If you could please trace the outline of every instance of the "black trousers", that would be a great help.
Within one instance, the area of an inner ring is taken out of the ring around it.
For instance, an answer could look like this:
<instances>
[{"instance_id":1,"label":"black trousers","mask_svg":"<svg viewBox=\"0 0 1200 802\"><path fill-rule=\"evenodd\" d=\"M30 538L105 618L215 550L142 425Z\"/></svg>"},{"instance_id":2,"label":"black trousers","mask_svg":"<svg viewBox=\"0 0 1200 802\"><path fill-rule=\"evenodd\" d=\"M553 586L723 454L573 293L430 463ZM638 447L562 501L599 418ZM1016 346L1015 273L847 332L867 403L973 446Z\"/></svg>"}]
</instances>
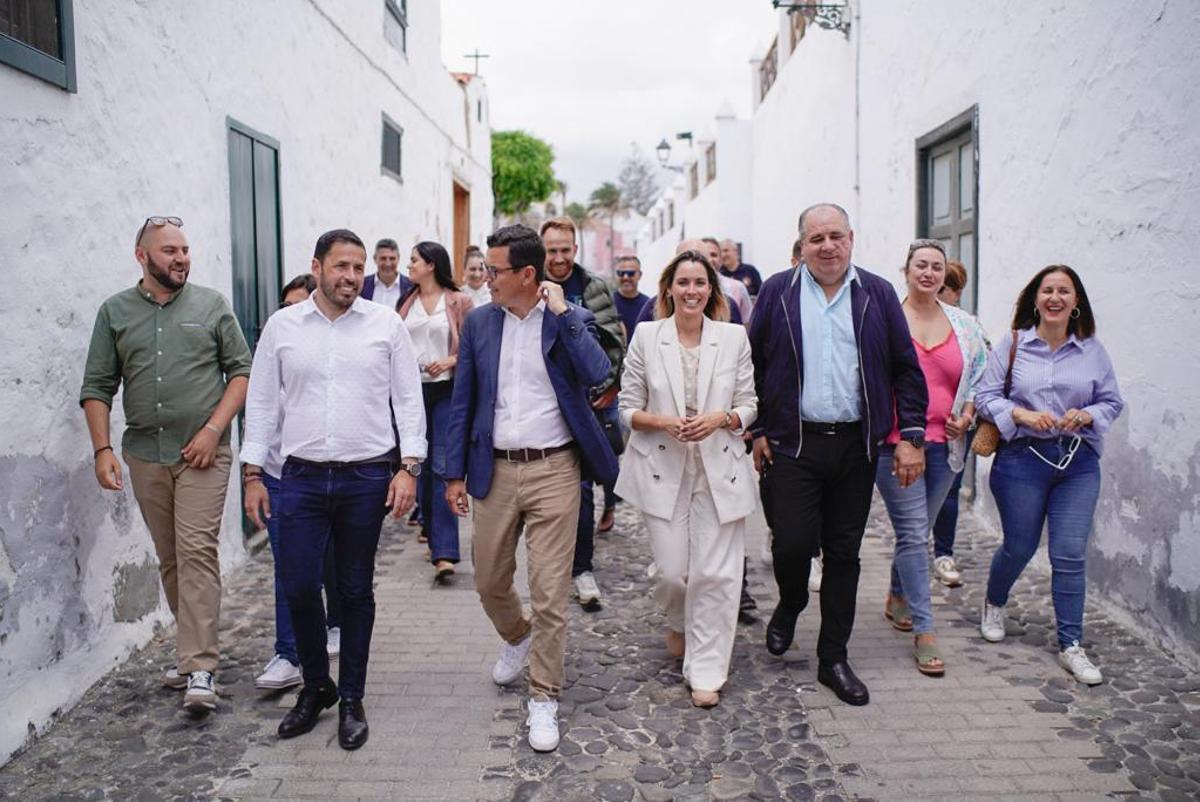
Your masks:
<instances>
[{"instance_id":1,"label":"black trousers","mask_svg":"<svg viewBox=\"0 0 1200 802\"><path fill-rule=\"evenodd\" d=\"M868 517L874 484L876 462L867 459L861 432L854 430L838 434L805 433L799 458L776 451L763 480L767 485L772 529L774 574L780 593L780 605L798 614L809 602L808 583L812 557L818 548L822 553L824 570L820 596L821 624L816 653L822 663L847 660L847 646L853 627L860 570L859 551Z\"/></svg>"}]
</instances>

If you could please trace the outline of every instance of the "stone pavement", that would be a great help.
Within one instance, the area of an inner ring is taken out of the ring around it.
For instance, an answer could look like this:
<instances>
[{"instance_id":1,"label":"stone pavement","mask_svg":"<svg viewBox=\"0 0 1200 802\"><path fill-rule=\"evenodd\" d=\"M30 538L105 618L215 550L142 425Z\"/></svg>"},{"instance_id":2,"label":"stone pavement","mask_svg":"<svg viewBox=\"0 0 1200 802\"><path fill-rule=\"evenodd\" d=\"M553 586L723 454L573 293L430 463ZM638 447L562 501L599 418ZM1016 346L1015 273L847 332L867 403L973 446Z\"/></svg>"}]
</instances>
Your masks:
<instances>
[{"instance_id":1,"label":"stone pavement","mask_svg":"<svg viewBox=\"0 0 1200 802\"><path fill-rule=\"evenodd\" d=\"M649 550L635 512L621 506L615 532L598 540L596 564L607 606L593 615L572 606L562 718L563 740L557 754L537 755L524 742L522 692L495 688L487 674L499 644L473 593L468 560L451 587L435 587L412 529L389 523L384 532L377 575L378 610L366 704L373 734L367 747L349 754L336 746L336 717L329 711L311 734L289 741L276 740L273 729L293 696L256 692L252 680L268 657L272 638L269 551L227 580L222 638L227 651L219 681L223 699L215 715L194 720L179 709L180 694L158 688L158 670L170 660L167 632L102 680L41 739L0 771L0 799L496 799L547 800L1029 798L1197 799L1200 795L1200 675L1183 667L1089 604L1085 643L1107 677L1094 689L1075 684L1056 664L1047 574L1031 568L1013 593L1007 641L987 645L976 634L983 579L997 537L963 516L958 552L967 585L934 591L935 610L948 669L944 679L921 677L912 661L910 636L894 631L881 615L889 564L890 529L877 507L863 549L863 578L851 658L873 695L867 708L848 708L815 682L816 605L801 617L795 647L781 659L762 648L764 622L740 628L730 681L713 711L694 710L661 641L662 619L649 597ZM750 526L751 582L765 619L775 599L770 569L758 560L764 530L758 517Z\"/></svg>"}]
</instances>

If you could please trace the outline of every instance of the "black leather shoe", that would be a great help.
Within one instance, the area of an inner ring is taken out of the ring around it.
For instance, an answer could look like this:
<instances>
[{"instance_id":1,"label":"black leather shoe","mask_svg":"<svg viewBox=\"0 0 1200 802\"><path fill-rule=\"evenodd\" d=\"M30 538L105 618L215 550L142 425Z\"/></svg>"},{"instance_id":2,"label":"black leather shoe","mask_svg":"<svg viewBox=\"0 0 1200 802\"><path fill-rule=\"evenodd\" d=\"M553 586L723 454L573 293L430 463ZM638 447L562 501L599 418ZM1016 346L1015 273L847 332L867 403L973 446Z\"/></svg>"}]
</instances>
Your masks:
<instances>
[{"instance_id":1,"label":"black leather shoe","mask_svg":"<svg viewBox=\"0 0 1200 802\"><path fill-rule=\"evenodd\" d=\"M339 744L343 749L352 750L359 748L368 741L369 729L363 705L361 700L342 700L339 704L339 723L338 738Z\"/></svg>"},{"instance_id":2,"label":"black leather shoe","mask_svg":"<svg viewBox=\"0 0 1200 802\"><path fill-rule=\"evenodd\" d=\"M799 612L791 612L780 603L775 609L766 628L766 645L769 652L776 656L784 654L792 644L794 636L794 631Z\"/></svg>"},{"instance_id":3,"label":"black leather shoe","mask_svg":"<svg viewBox=\"0 0 1200 802\"><path fill-rule=\"evenodd\" d=\"M843 661L828 663L820 661L818 669L818 681L832 690L839 699L848 704L856 706L866 705L869 701L869 693L867 687L853 672L848 662Z\"/></svg>"},{"instance_id":4,"label":"black leather shoe","mask_svg":"<svg viewBox=\"0 0 1200 802\"><path fill-rule=\"evenodd\" d=\"M753 624L759 619L755 613L758 608L756 601L751 595L748 588L748 584L744 574L739 605L738 619L739 623L746 624Z\"/></svg>"},{"instance_id":5,"label":"black leather shoe","mask_svg":"<svg viewBox=\"0 0 1200 802\"><path fill-rule=\"evenodd\" d=\"M338 700L338 692L336 684L327 679L324 683L315 685L306 685L301 689L298 700L293 708L285 715L278 728L279 738L290 738L307 733L313 729L322 710L332 707Z\"/></svg>"}]
</instances>

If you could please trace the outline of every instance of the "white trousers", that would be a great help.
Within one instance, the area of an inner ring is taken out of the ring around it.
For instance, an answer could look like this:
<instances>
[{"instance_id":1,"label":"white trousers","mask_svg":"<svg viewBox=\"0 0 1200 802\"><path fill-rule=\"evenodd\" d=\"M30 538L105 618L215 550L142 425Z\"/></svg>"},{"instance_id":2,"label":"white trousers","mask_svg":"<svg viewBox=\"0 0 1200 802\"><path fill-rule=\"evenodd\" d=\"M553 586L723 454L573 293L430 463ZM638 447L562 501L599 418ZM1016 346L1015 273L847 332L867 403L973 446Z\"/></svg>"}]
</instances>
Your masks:
<instances>
[{"instance_id":1,"label":"white trousers","mask_svg":"<svg viewBox=\"0 0 1200 802\"><path fill-rule=\"evenodd\" d=\"M686 647L683 669L684 678L694 690L719 691L727 679L736 630L743 569L745 520L741 519L724 525L720 524L701 461L692 453L687 460L683 479L671 519L643 515L659 572L655 596L666 615L669 628L684 634Z\"/></svg>"}]
</instances>

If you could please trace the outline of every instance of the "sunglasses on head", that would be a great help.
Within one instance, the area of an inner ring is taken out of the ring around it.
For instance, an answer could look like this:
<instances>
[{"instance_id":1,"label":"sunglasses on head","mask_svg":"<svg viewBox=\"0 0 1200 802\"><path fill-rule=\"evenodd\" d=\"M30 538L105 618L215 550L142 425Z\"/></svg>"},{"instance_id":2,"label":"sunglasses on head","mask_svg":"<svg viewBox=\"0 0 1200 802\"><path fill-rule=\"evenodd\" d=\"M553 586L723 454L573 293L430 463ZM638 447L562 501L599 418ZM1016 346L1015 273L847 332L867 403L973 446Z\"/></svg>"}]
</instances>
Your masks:
<instances>
[{"instance_id":1,"label":"sunglasses on head","mask_svg":"<svg viewBox=\"0 0 1200 802\"><path fill-rule=\"evenodd\" d=\"M174 216L150 216L145 221L137 233L136 244L140 245L145 232L148 226L159 227L170 224L182 229L183 223L181 218Z\"/></svg>"}]
</instances>

